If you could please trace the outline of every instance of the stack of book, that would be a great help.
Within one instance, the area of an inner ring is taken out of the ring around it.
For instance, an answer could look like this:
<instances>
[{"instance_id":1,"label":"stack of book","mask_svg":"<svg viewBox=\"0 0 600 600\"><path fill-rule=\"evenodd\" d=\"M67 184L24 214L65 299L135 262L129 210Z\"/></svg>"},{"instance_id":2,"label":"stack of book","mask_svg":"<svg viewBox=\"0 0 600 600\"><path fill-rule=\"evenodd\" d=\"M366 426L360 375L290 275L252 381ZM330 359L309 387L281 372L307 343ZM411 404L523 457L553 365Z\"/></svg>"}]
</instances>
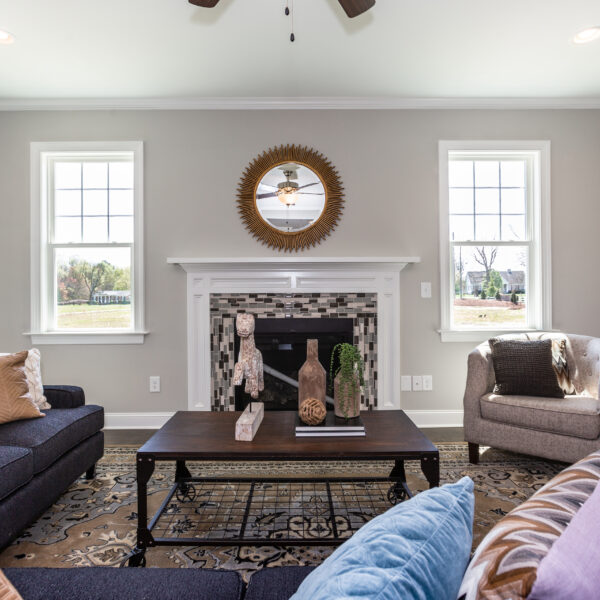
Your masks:
<instances>
[{"instance_id":1,"label":"stack of book","mask_svg":"<svg viewBox=\"0 0 600 600\"><path fill-rule=\"evenodd\" d=\"M297 416L295 431L296 437L358 437L366 435L364 424L360 416L352 419L345 419L336 417L333 411L328 411L325 421L319 425L311 426L304 424Z\"/></svg>"}]
</instances>

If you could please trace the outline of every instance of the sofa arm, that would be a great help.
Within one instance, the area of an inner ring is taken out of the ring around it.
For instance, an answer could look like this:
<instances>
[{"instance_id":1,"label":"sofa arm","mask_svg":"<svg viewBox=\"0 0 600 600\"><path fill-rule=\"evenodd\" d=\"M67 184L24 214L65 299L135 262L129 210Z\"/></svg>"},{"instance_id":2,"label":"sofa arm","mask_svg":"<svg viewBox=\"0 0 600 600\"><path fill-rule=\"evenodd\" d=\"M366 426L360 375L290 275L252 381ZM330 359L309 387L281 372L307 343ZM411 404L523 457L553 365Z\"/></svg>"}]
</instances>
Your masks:
<instances>
[{"instance_id":1,"label":"sofa arm","mask_svg":"<svg viewBox=\"0 0 600 600\"><path fill-rule=\"evenodd\" d=\"M471 351L468 356L468 368L466 385L463 403L464 407L464 422L465 430L469 429L474 420L480 418L480 408L479 401L482 396L494 389L495 377L491 357L491 353L488 342L484 342Z\"/></svg>"},{"instance_id":2,"label":"sofa arm","mask_svg":"<svg viewBox=\"0 0 600 600\"><path fill-rule=\"evenodd\" d=\"M44 388L44 393L50 405L54 408L58 408L62 409L67 408L74 408L85 405L85 396L82 388L76 386L54 385L49 386L45 385Z\"/></svg>"}]
</instances>

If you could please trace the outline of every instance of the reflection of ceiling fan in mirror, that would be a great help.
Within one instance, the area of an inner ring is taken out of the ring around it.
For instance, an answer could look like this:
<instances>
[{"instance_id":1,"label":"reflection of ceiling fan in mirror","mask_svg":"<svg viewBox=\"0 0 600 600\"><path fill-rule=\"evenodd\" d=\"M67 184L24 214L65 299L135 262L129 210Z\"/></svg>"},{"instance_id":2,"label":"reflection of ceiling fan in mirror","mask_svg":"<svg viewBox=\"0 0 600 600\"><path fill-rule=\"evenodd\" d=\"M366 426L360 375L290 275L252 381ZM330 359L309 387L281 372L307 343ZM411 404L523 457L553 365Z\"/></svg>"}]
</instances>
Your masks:
<instances>
[{"instance_id":1,"label":"reflection of ceiling fan in mirror","mask_svg":"<svg viewBox=\"0 0 600 600\"><path fill-rule=\"evenodd\" d=\"M310 195L323 196L325 192L305 192L299 191L318 184L321 182L314 182L299 186L297 182L292 180L298 180L298 172L299 165L291 163L279 167L286 179L275 186L261 183L261 186L273 188L273 192L259 194L255 195L257 200L274 197L277 197L281 203L287 206L292 206L296 204L299 195Z\"/></svg>"},{"instance_id":2,"label":"reflection of ceiling fan in mirror","mask_svg":"<svg viewBox=\"0 0 600 600\"><path fill-rule=\"evenodd\" d=\"M346 13L348 17L353 18L367 11L375 4L375 0L337 0ZM218 4L219 0L189 0L190 3L199 7L210 8L214 7Z\"/></svg>"}]
</instances>

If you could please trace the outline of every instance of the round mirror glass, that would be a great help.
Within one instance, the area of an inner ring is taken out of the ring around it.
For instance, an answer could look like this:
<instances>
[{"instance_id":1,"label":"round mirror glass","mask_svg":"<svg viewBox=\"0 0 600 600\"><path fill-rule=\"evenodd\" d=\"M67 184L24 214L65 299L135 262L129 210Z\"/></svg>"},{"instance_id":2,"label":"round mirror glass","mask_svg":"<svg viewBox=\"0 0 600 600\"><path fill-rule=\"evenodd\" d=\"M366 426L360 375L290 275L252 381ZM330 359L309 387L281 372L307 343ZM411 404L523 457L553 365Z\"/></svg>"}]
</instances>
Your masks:
<instances>
[{"instance_id":1,"label":"round mirror glass","mask_svg":"<svg viewBox=\"0 0 600 600\"><path fill-rule=\"evenodd\" d=\"M276 166L264 174L256 189L256 206L262 219L278 231L287 232L294 232L301 231L309 227L317 221L324 212L326 198L325 189L320 178L313 170L302 164L291 162Z\"/></svg>"}]
</instances>

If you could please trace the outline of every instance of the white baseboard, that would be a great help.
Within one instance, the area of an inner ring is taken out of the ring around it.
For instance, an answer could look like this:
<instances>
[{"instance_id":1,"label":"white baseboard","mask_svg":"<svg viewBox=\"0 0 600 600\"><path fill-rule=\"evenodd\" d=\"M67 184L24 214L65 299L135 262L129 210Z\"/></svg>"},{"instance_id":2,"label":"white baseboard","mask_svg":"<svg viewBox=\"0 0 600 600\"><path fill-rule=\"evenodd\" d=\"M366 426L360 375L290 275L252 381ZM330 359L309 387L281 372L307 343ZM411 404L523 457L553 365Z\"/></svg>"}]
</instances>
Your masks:
<instances>
[{"instance_id":1,"label":"white baseboard","mask_svg":"<svg viewBox=\"0 0 600 600\"><path fill-rule=\"evenodd\" d=\"M406 410L405 412L409 417L417 426L422 428L431 427L463 427L463 410Z\"/></svg>"},{"instance_id":2,"label":"white baseboard","mask_svg":"<svg viewBox=\"0 0 600 600\"><path fill-rule=\"evenodd\" d=\"M126 413L105 413L105 425L104 429L159 429L173 416L174 412L157 412L153 413L145 412L130 412Z\"/></svg>"},{"instance_id":3,"label":"white baseboard","mask_svg":"<svg viewBox=\"0 0 600 600\"><path fill-rule=\"evenodd\" d=\"M171 412L157 412L153 413L137 412L130 412L126 413L105 413L105 429L159 429L175 413ZM462 427L463 423L463 410L407 410L406 413L418 427Z\"/></svg>"}]
</instances>

